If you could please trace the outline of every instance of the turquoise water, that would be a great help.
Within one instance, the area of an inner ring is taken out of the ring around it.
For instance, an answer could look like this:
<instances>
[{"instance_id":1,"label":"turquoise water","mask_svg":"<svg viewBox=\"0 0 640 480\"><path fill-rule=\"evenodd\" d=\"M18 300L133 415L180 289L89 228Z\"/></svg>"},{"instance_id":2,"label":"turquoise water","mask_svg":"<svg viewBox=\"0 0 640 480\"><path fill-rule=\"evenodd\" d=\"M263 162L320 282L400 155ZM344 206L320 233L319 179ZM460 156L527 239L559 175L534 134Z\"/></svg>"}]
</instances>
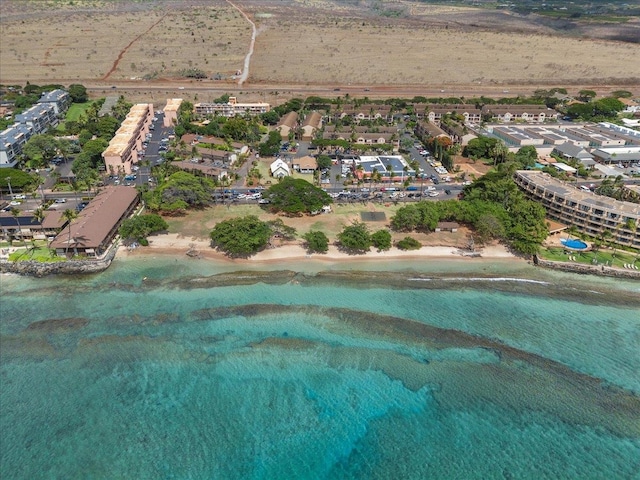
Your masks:
<instances>
[{"instance_id":1,"label":"turquoise water","mask_svg":"<svg viewBox=\"0 0 640 480\"><path fill-rule=\"evenodd\" d=\"M639 479L640 463L640 287L638 283L549 272L522 264L474 262L308 263L301 265L242 266L178 259L149 257L117 262L105 273L92 276L36 279L2 276L0 339L0 470L3 479L67 478L284 479L524 478Z\"/></svg>"}]
</instances>

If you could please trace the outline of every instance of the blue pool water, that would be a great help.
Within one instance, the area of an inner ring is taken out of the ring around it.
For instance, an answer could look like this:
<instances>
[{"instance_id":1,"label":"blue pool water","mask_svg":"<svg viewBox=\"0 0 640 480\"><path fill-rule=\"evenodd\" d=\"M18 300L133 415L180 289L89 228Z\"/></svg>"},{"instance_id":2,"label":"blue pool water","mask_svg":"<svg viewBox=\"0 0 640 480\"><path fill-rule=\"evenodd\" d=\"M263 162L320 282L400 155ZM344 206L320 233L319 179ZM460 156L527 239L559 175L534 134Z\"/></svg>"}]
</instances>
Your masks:
<instances>
[{"instance_id":1,"label":"blue pool water","mask_svg":"<svg viewBox=\"0 0 640 480\"><path fill-rule=\"evenodd\" d=\"M563 245L569 248L576 249L586 249L588 245L584 242L580 240L576 239L562 239L561 242Z\"/></svg>"}]
</instances>

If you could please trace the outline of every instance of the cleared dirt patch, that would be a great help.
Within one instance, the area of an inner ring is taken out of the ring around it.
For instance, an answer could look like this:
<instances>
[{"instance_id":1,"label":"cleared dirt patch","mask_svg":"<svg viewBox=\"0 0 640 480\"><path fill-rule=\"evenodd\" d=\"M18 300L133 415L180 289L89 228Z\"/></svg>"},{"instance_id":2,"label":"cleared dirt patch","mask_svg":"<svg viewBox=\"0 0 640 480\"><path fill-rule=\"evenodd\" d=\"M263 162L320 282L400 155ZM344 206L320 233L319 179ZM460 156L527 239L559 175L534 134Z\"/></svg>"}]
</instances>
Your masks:
<instances>
[{"instance_id":1,"label":"cleared dirt patch","mask_svg":"<svg viewBox=\"0 0 640 480\"><path fill-rule=\"evenodd\" d=\"M437 92L462 85L483 89L498 85L626 85L637 88L640 68L637 58L638 44L607 40L640 38L640 18L618 23L546 19L535 15L519 16L504 11L429 5L422 2L354 2L302 0L247 0L238 5L257 25L258 33L246 88L271 85L286 91L287 86L326 85L329 91L337 84L346 92L350 85L370 86L381 96L382 89L406 86L437 86ZM106 76L105 89L113 82L119 85L167 85L171 91L178 81L191 84L180 74L189 69L202 70L210 79L191 85L212 88L237 87L234 76L242 67L251 39L251 26L240 13L223 0L190 0L122 1L78 0L73 2L6 0L2 2L0 65L0 83L82 82L91 86ZM209 99L202 91L199 99Z\"/></svg>"}]
</instances>

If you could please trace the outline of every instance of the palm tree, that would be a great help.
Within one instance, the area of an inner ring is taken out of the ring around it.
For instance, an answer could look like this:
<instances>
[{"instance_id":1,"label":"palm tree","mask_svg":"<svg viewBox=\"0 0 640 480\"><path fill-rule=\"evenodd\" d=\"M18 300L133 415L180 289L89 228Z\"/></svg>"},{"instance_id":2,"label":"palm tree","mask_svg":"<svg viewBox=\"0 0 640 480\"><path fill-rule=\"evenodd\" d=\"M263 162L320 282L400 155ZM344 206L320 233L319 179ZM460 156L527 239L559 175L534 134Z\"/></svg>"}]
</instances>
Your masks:
<instances>
[{"instance_id":1,"label":"palm tree","mask_svg":"<svg viewBox=\"0 0 640 480\"><path fill-rule=\"evenodd\" d=\"M574 225L570 225L567 229L567 240L570 240L572 236L577 236L578 231L576 226Z\"/></svg>"},{"instance_id":2,"label":"palm tree","mask_svg":"<svg viewBox=\"0 0 640 480\"><path fill-rule=\"evenodd\" d=\"M77 216L77 212L71 209L65 209L62 215L62 217L66 219L68 223L67 227L68 229L68 239L67 246L65 250L65 255L69 254L68 253L69 246L71 242L71 223Z\"/></svg>"},{"instance_id":3,"label":"palm tree","mask_svg":"<svg viewBox=\"0 0 640 480\"><path fill-rule=\"evenodd\" d=\"M12 208L11 211L12 216L15 218L16 223L18 227L18 233L23 242L23 243L26 248L26 243L23 238L21 230L21 226L18 218L21 213L21 211L20 210L16 208Z\"/></svg>"},{"instance_id":4,"label":"palm tree","mask_svg":"<svg viewBox=\"0 0 640 480\"><path fill-rule=\"evenodd\" d=\"M41 207L36 209L33 213L32 223L36 222L41 225L45 217L44 209ZM32 243L35 249L35 244L33 239Z\"/></svg>"}]
</instances>

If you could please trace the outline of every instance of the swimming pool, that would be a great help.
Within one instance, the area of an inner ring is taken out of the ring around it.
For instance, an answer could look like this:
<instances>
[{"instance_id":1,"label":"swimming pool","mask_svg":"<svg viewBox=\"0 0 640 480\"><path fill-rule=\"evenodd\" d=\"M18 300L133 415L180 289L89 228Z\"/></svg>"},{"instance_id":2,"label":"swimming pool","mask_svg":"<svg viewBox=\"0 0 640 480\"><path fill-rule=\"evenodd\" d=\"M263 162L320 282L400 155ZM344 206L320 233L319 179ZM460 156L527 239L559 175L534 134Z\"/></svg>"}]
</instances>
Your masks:
<instances>
[{"instance_id":1,"label":"swimming pool","mask_svg":"<svg viewBox=\"0 0 640 480\"><path fill-rule=\"evenodd\" d=\"M576 250L583 250L587 248L587 244L583 241L576 239L562 239L561 242L565 247Z\"/></svg>"}]
</instances>

